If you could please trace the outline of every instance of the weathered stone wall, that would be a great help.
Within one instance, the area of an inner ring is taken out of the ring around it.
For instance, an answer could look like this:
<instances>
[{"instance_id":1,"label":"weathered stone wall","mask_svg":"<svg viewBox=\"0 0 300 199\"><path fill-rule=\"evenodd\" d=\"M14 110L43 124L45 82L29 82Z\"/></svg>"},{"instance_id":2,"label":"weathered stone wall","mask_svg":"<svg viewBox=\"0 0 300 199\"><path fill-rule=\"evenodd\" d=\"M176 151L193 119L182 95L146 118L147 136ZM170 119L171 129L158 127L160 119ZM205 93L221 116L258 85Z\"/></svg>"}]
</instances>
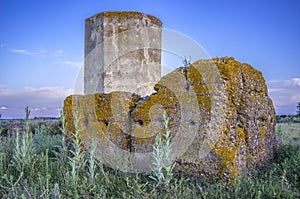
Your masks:
<instances>
[{"instance_id":1,"label":"weathered stone wall","mask_svg":"<svg viewBox=\"0 0 300 199\"><path fill-rule=\"evenodd\" d=\"M239 173L243 173L256 165L260 165L270 161L274 156L278 146L275 130L275 113L272 101L268 95L267 87L264 79L261 73L249 65L240 63L232 58L216 58L214 61L220 73L221 78L226 91L226 97L228 100L226 104L226 118L221 130L218 133L219 138L215 144L210 145L211 151L204 159L190 163L183 158L177 161L176 171L195 176L195 174L201 176L215 174L221 177L234 177ZM219 118L210 118L212 124Z\"/></svg>"},{"instance_id":2,"label":"weathered stone wall","mask_svg":"<svg viewBox=\"0 0 300 199\"><path fill-rule=\"evenodd\" d=\"M111 165L118 165L117 168L123 167L123 171L129 171L128 165L124 160L124 154L133 154L133 163L137 165L137 170L150 170L152 158L144 154L151 154L155 136L159 132L163 132L162 115L165 111L170 119L171 139L174 159L176 163L174 173L202 177L218 176L224 178L233 178L238 174L250 170L254 165L266 163L273 158L277 148L275 129L275 114L272 102L268 95L267 87L261 73L249 65L240 63L232 58L218 58L211 60L200 60L186 69L180 68L162 78L154 87L157 92L148 97L142 97L138 95L126 92L114 92L107 94L94 94L82 96L70 96L65 100L64 110L66 114L69 132L75 132L74 119L74 113L80 116L79 122L80 136L88 149L92 140L98 140L99 158Z\"/></svg>"},{"instance_id":3,"label":"weathered stone wall","mask_svg":"<svg viewBox=\"0 0 300 199\"><path fill-rule=\"evenodd\" d=\"M160 20L153 16L135 12L103 12L87 19L85 26L85 52L84 75L84 94L105 93L109 93L115 91L123 91L136 93L142 96L149 95L153 92L153 86L158 82L161 77L161 28L162 24Z\"/></svg>"}]
</instances>

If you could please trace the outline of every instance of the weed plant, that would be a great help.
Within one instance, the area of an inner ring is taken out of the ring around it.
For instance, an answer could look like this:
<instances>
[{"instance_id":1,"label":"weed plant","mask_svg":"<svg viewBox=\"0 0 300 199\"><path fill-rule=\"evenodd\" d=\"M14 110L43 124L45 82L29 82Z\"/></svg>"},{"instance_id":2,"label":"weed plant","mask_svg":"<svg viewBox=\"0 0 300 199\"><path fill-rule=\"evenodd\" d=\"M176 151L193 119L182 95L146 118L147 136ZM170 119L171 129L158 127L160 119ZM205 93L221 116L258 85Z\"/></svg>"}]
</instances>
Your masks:
<instances>
[{"instance_id":1,"label":"weed plant","mask_svg":"<svg viewBox=\"0 0 300 199\"><path fill-rule=\"evenodd\" d=\"M153 150L153 163L154 171L150 173L138 174L125 173L109 168L102 164L95 158L96 150L96 143L92 143L91 152L81 151L80 128L73 132L74 140L66 142L66 136L65 117L63 113L61 117L62 123L60 131L55 133L50 133L42 126L36 128L33 134L29 127L29 117L30 111L26 107L26 127L24 132L17 130L15 134L8 136L0 136L0 198L47 198L51 199L68 198L215 198L300 198L300 149L299 145L284 144L279 151L273 163L259 168L245 176L239 176L231 184L221 180L208 181L191 179L186 177L173 177L172 172L173 165L169 162L171 153L170 144L170 131L168 127L168 119L164 117L165 132L157 134ZM76 118L77 123L81 118Z\"/></svg>"},{"instance_id":2,"label":"weed plant","mask_svg":"<svg viewBox=\"0 0 300 199\"><path fill-rule=\"evenodd\" d=\"M163 133L159 132L156 137L155 142L153 146L153 154L152 152L153 160L153 172L154 176L149 176L156 181L158 185L168 186L173 178L172 171L174 164L172 163L171 154L171 149L170 144L171 138L169 126L169 117L168 119L165 113L163 116L164 126L165 132Z\"/></svg>"}]
</instances>

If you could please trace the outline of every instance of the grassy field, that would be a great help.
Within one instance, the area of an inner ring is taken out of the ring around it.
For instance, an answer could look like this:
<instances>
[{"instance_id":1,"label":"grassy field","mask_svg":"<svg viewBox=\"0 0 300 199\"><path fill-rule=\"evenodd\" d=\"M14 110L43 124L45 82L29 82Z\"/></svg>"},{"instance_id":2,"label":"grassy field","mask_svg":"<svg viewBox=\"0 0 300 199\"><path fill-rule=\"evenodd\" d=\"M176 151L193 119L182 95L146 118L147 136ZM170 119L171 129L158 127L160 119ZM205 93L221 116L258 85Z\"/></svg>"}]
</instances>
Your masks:
<instances>
[{"instance_id":1,"label":"grassy field","mask_svg":"<svg viewBox=\"0 0 300 199\"><path fill-rule=\"evenodd\" d=\"M73 141L67 141L65 136L66 132L65 127L57 121L48 125L43 125L43 121L37 124L33 121L28 119L29 114L28 109L26 113L27 119L18 122L19 126L25 131L21 133L0 132L0 198L49 198L53 199L64 198L186 198L284 198L300 198L300 148L299 144L300 128L300 123L281 123L276 125L276 130L283 143L273 163L260 168L245 176L240 176L230 183L219 179L212 181L190 179L185 177L173 177L170 168L164 168L157 163L155 172L144 174L136 174L124 173L110 169L101 164L94 158L95 150L85 153L80 150L81 144L77 132ZM160 158L161 146L168 144L156 138L155 149L153 155ZM6 128L3 122L15 126L11 122L1 120L0 131ZM34 129L34 134L30 133Z\"/></svg>"},{"instance_id":2,"label":"grassy field","mask_svg":"<svg viewBox=\"0 0 300 199\"><path fill-rule=\"evenodd\" d=\"M276 126L276 131L279 136L282 140L283 144L300 145L300 123L293 123L290 122L286 123L277 123Z\"/></svg>"}]
</instances>

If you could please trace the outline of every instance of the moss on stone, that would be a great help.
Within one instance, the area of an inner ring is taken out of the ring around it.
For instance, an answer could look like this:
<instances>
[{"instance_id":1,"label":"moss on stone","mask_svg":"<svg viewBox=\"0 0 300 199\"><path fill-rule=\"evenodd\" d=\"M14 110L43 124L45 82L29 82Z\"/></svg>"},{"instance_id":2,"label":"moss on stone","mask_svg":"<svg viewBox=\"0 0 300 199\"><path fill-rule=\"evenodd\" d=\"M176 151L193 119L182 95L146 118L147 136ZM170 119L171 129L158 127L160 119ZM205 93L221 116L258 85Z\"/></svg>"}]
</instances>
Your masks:
<instances>
[{"instance_id":1,"label":"moss on stone","mask_svg":"<svg viewBox=\"0 0 300 199\"><path fill-rule=\"evenodd\" d=\"M142 98L134 94L123 92L116 92L108 94L98 94L83 96L70 96L66 98L64 106L69 132L74 132L74 120L73 111L78 109L84 119L80 123L83 140L87 140L90 133L84 130L87 124L93 128L89 128L104 132L100 136L105 136L122 149L134 152L151 152L156 132L147 132L152 130L150 125L152 121L150 112L155 105L160 105L166 112L170 120L169 126L173 135L180 132L175 132L181 120L180 102L175 93L167 87L166 82L176 81L179 76L186 79L186 89L194 89L201 115L200 122L197 126L197 134L192 144L182 158L177 160L177 171L185 174L198 176L215 174L221 177L228 176L229 179L233 179L240 173L251 168L253 158L257 164L262 164L267 161L273 156L276 149L274 125L274 108L271 100L268 96L266 85L261 73L249 65L241 63L232 58L216 58L212 60L202 60L195 63L186 69L180 68L162 78L154 87L157 92L148 97ZM195 157L200 152L203 139L207 136L205 131L209 122L215 122L211 116L212 108L212 97L207 82L215 77L204 77L200 67L212 61L220 72L221 82L225 88L227 100L226 109L226 119L218 133L219 138L213 145L209 145L211 152L208 157L200 160L196 158L191 162L185 161L185 157ZM134 137L130 133L134 128L143 133L148 133L148 137L144 138ZM121 114L115 117L112 108L116 108L113 99L119 99L117 112L125 111L125 116ZM125 124L117 120L120 118L125 119ZM91 105L95 111L91 113ZM92 120L93 116L97 120ZM158 129L163 129L161 125Z\"/></svg>"},{"instance_id":2,"label":"moss on stone","mask_svg":"<svg viewBox=\"0 0 300 199\"><path fill-rule=\"evenodd\" d=\"M153 23L161 27L162 26L162 22L157 17L150 15L139 12L131 11L107 11L109 12L104 12L94 15L94 16L87 19L86 18L86 22L90 22L90 19L94 17L97 18L104 18L102 17L109 18L116 18L120 21L124 19L125 18L131 18L140 19L140 20L145 16L149 18L152 22Z\"/></svg>"}]
</instances>

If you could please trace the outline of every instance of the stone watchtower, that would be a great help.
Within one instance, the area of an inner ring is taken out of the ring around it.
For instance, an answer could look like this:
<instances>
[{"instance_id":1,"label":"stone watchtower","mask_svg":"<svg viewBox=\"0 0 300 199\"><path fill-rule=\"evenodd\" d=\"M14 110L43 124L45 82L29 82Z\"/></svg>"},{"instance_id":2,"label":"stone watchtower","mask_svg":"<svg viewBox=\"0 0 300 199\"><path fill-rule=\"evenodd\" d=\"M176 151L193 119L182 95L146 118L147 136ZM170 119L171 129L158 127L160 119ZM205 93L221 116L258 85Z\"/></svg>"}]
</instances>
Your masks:
<instances>
[{"instance_id":1,"label":"stone watchtower","mask_svg":"<svg viewBox=\"0 0 300 199\"><path fill-rule=\"evenodd\" d=\"M84 75L84 94L101 93L108 93L114 91L123 91L135 93L144 96L153 93L153 86L161 79L161 44L162 24L160 20L153 16L137 12L104 12L86 19L85 25L85 52Z\"/></svg>"}]
</instances>

